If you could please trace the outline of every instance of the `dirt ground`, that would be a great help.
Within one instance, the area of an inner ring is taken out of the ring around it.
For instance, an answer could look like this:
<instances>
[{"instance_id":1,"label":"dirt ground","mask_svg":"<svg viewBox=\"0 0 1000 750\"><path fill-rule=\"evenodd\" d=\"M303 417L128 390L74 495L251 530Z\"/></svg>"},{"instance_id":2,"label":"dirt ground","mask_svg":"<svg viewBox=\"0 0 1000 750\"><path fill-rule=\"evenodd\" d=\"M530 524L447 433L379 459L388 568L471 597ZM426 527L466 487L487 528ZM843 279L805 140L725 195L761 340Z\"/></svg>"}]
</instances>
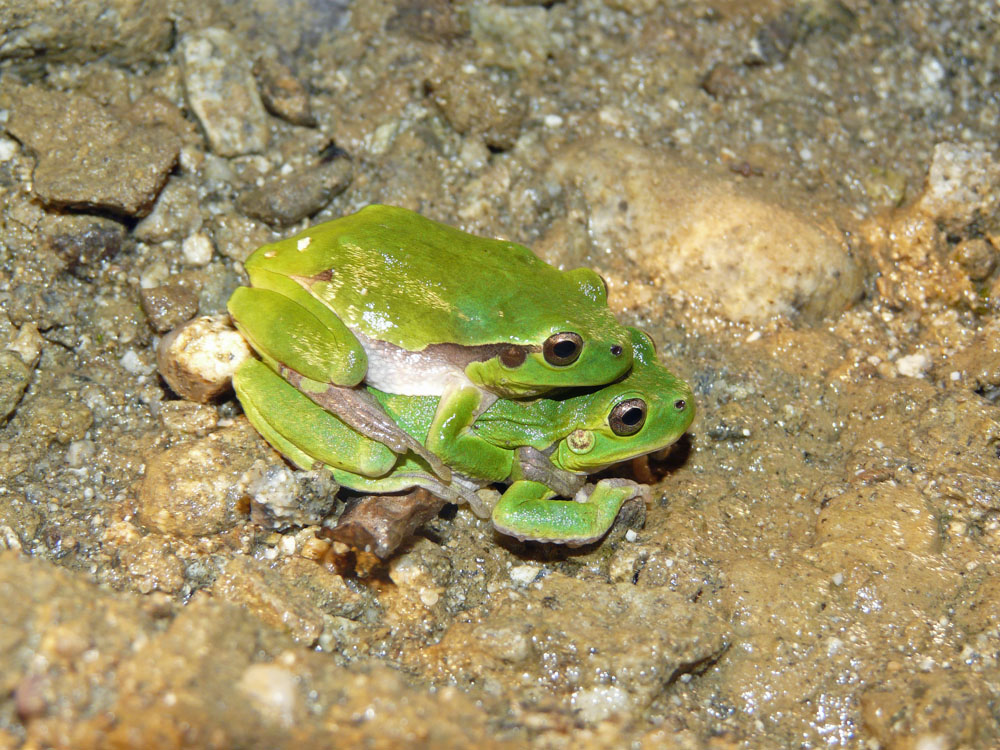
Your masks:
<instances>
[{"instance_id":1,"label":"dirt ground","mask_svg":"<svg viewBox=\"0 0 1000 750\"><path fill-rule=\"evenodd\" d=\"M994 0L555 1L395 0L317 3L306 0L0 1L0 748L364 747L699 748L874 748L924 750L997 747L1000 725L1000 12ZM343 507L324 475L294 471L252 431L231 393L203 405L179 399L157 374L156 346L163 333L196 316L220 313L256 246L374 202L402 205L472 232L520 241L560 267L592 266L606 278L617 317L652 334L662 362L694 386L699 416L685 439L647 464L611 470L654 483L645 518L584 549L510 541L464 508L447 507L384 564L360 576L324 564L329 544L316 536ZM267 508L251 500L261 481L273 488Z\"/></svg>"}]
</instances>

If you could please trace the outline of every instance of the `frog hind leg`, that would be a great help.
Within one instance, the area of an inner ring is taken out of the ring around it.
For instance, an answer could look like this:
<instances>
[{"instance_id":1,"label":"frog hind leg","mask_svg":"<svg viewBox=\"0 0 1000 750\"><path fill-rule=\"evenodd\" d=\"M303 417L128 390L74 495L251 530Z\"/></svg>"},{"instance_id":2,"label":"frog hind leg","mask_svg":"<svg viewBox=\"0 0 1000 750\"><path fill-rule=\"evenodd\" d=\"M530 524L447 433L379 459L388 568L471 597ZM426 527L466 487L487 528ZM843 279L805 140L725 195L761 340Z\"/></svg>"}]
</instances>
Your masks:
<instances>
[{"instance_id":1,"label":"frog hind leg","mask_svg":"<svg viewBox=\"0 0 1000 750\"><path fill-rule=\"evenodd\" d=\"M603 479L595 485L588 485L580 491L574 501L554 499L557 494L541 483L527 480L517 481L510 486L493 510L492 519L495 528L502 533L524 541L536 541L579 546L597 541L604 536L613 524L623 504L636 497L645 497L648 487L623 479Z\"/></svg>"},{"instance_id":2,"label":"frog hind leg","mask_svg":"<svg viewBox=\"0 0 1000 750\"><path fill-rule=\"evenodd\" d=\"M272 446L301 468L310 469L317 463L371 477L386 475L397 464L399 457L387 447L356 432L335 416L319 407L257 359L247 359L238 369L233 378L234 388L250 422Z\"/></svg>"},{"instance_id":3,"label":"frog hind leg","mask_svg":"<svg viewBox=\"0 0 1000 750\"><path fill-rule=\"evenodd\" d=\"M450 471L444 463L398 426L364 388L355 387L363 380L367 370L367 357L359 341L331 311L318 306L294 282L286 282L289 286L278 291L270 288L241 287L234 291L227 304L231 316L242 334L273 370L319 405L339 418L358 433L384 445L397 454L412 451L426 460L436 474L446 481L450 478ZM269 283L279 284L278 277L270 274L263 276Z\"/></svg>"},{"instance_id":4,"label":"frog hind leg","mask_svg":"<svg viewBox=\"0 0 1000 750\"><path fill-rule=\"evenodd\" d=\"M345 388L316 382L301 378L298 374L282 368L281 373L283 377L316 404L337 417L354 430L369 439L384 445L397 454L411 452L424 460L433 472L445 482L451 479L451 471L441 458L399 427L378 402L368 391L360 388Z\"/></svg>"}]
</instances>

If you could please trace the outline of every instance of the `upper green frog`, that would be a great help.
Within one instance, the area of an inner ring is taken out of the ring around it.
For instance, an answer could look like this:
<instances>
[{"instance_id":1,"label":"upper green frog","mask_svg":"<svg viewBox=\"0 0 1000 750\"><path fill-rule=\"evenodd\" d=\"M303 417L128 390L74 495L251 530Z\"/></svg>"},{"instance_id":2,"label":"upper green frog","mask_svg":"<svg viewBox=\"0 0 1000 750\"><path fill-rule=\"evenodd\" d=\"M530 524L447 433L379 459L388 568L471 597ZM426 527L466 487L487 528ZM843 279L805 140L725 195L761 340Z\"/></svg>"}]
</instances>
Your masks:
<instances>
[{"instance_id":1,"label":"upper green frog","mask_svg":"<svg viewBox=\"0 0 1000 750\"><path fill-rule=\"evenodd\" d=\"M420 486L451 502L469 502L480 515L490 515L497 530L522 539L578 544L598 540L613 523L623 503L646 492L643 486L623 479L603 479L595 486L585 485L585 477L612 464L664 448L684 434L695 414L691 389L659 364L649 338L633 329L631 347L635 365L625 378L600 388L576 389L553 398L498 400L476 419L470 430L435 437L429 434L439 399L371 391L399 426L453 469L450 483L433 476L429 463L412 452L399 457L379 443L362 436L319 407L255 359L245 362L233 381L247 417L274 447L302 468L326 464L341 485L364 492L387 493ZM493 481L511 484L489 513L479 490ZM576 498L576 502L556 501L557 496Z\"/></svg>"},{"instance_id":2,"label":"upper green frog","mask_svg":"<svg viewBox=\"0 0 1000 750\"><path fill-rule=\"evenodd\" d=\"M521 398L539 395L556 388L598 386L625 375L633 361L628 333L608 309L604 281L589 268L561 271L540 260L530 249L512 242L477 237L398 207L371 205L357 213L312 227L293 237L258 248L245 263L252 287L237 288L228 303L229 311L241 332L270 367L329 411L340 416L356 430L400 453L416 448L357 387L361 382L391 394L442 396L431 433L441 430L447 421L467 429L496 397Z\"/></svg>"}]
</instances>

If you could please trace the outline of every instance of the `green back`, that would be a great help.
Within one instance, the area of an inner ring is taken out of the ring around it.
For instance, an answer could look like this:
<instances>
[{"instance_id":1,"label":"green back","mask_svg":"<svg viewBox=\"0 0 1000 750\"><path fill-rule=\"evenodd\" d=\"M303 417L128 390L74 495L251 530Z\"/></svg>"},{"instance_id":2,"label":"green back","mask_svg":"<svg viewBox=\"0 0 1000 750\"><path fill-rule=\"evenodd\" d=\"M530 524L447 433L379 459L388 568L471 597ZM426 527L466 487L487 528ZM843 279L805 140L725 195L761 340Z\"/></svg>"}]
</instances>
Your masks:
<instances>
[{"instance_id":1,"label":"green back","mask_svg":"<svg viewBox=\"0 0 1000 750\"><path fill-rule=\"evenodd\" d=\"M550 335L570 328L590 340L616 339L622 328L609 310L594 273L562 272L539 259L531 250L516 243L477 237L398 207L373 205L353 214L311 228L298 235L260 248L245 263L251 278L262 269L300 277L325 279L311 283L311 292L338 315L345 324L369 337L417 352L430 344L449 343L467 346L502 343L526 345L539 344Z\"/></svg>"}]
</instances>

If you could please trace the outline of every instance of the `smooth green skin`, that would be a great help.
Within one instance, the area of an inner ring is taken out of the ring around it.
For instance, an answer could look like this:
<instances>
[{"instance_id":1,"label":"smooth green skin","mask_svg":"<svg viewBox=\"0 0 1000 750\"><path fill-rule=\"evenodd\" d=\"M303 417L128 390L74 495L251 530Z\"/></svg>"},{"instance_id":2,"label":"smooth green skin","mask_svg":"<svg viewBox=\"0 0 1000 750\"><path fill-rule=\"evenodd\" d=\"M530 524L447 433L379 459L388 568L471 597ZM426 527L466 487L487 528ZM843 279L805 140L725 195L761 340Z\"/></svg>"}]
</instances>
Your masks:
<instances>
[{"instance_id":1,"label":"smooth green skin","mask_svg":"<svg viewBox=\"0 0 1000 750\"><path fill-rule=\"evenodd\" d=\"M312 227L296 236L257 249L245 263L252 287L237 288L227 305L239 330L270 367L287 379L294 373L299 388L316 393L332 386L354 387L367 378L377 386L384 372L375 372L355 332L378 344L388 344L410 352L429 352L439 345L494 348L474 352L475 361L453 367L473 384L422 382L422 373L410 363L395 372L395 383L410 381L414 387L393 387L399 393L423 393L441 396L431 434L445 429L445 423L456 415L463 429L469 427L491 399L476 400L476 386L500 397L526 398L558 388L603 385L623 376L631 366L629 334L608 309L603 281L589 268L561 271L541 261L531 250L515 243L473 236L398 207L372 205L354 214ZM547 363L540 348L551 335L568 331L579 334L584 343L580 356L569 365L557 366ZM523 362L515 366L504 366L498 351L505 344L530 348ZM373 439L380 439L355 423L355 427Z\"/></svg>"},{"instance_id":2,"label":"smooth green skin","mask_svg":"<svg viewBox=\"0 0 1000 750\"><path fill-rule=\"evenodd\" d=\"M589 390L577 390L564 397L529 400L498 400L477 419L472 428L444 435L442 441L431 444L429 432L438 407L437 398L374 393L401 428L428 447L459 475L447 484L435 477L425 461L411 453L398 457L383 446L356 433L293 388L257 360L247 360L234 377L235 389L251 422L274 447L303 469L324 463L341 485L360 491L383 493L423 487L449 501L478 503L474 488L495 482L512 483L492 509L492 520L498 531L518 538L576 545L598 540L611 527L623 503L644 493L644 487L628 480L606 479L576 495L578 502L559 501L557 492L533 473L529 479L521 451L527 447L546 452L553 477L581 478L615 463L659 450L673 443L686 431L694 416L693 396L688 385L668 372L657 360L648 336L632 331L633 368L630 374L615 384ZM631 436L616 435L607 418L617 404L637 397L647 404L646 420L640 430Z\"/></svg>"}]
</instances>

